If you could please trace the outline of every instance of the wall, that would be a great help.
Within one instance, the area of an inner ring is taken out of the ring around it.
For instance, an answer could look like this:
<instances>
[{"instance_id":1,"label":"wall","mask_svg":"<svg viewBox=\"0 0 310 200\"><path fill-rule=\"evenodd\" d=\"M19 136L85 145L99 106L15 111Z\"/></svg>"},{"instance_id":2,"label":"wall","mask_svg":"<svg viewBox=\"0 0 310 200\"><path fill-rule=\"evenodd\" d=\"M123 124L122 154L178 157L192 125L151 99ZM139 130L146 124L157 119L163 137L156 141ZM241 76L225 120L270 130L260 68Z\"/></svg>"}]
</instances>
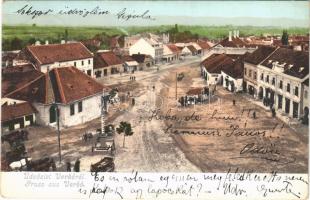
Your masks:
<instances>
[{"instance_id":1,"label":"wall","mask_svg":"<svg viewBox=\"0 0 310 200\"><path fill-rule=\"evenodd\" d=\"M41 65L41 70L44 74L47 70L48 65L50 70L56 67L65 67L74 66L74 63L76 63L76 68L77 68L85 73L88 71L86 70L91 70L91 75L93 78L93 58L89 58L87 59L77 60L62 62L44 65ZM84 65L82 65L82 61L84 61ZM89 61L90 59L90 64L88 63Z\"/></svg>"},{"instance_id":2,"label":"wall","mask_svg":"<svg viewBox=\"0 0 310 200\"><path fill-rule=\"evenodd\" d=\"M97 94L96 96L89 97L82 100L83 104L83 108L82 112L78 113L78 104L77 102L73 103L75 104L75 114L71 116L70 113L70 104L64 104L58 105L58 106L60 113L60 126L61 128L65 128L71 126L81 124L94 119L100 117L101 113L101 94ZM52 105L47 105L35 103L34 105L35 107L38 111L36 118L37 124L46 126L48 125L56 128L57 124L55 122L51 124L49 122L49 110L51 106Z\"/></svg>"},{"instance_id":3,"label":"wall","mask_svg":"<svg viewBox=\"0 0 310 200\"><path fill-rule=\"evenodd\" d=\"M141 39L138 41L133 45L129 48L129 53L130 55L135 54L146 54L152 56L154 59L155 57L155 49L148 43L143 39Z\"/></svg>"}]
</instances>

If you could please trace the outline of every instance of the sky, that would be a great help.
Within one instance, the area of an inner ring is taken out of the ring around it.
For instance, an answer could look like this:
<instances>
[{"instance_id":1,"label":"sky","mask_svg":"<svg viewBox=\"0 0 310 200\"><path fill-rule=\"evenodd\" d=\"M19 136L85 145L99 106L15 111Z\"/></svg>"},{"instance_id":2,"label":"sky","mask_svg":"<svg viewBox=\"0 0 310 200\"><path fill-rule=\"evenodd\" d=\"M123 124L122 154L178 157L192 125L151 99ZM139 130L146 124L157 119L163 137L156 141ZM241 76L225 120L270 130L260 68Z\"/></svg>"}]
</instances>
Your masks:
<instances>
[{"instance_id":1,"label":"sky","mask_svg":"<svg viewBox=\"0 0 310 200\"><path fill-rule=\"evenodd\" d=\"M281 25L288 26L308 26L309 20L309 5L308 1L90 1L13 1L6 1L3 5L3 24L31 24L35 23L49 25L58 25L63 24L67 26L72 25L80 24L81 26L86 25L100 25L104 26L123 25L160 25L170 23L188 24L192 23L196 25L210 25L216 23L216 18L223 25L228 24L235 25L255 25L255 19L265 20L265 22L260 21L259 25L264 25L268 26L272 25L277 26L278 21L282 19ZM46 10L50 8L56 11L63 9L76 8L90 10L97 6L103 10L109 10L111 14L104 16L89 16L84 18L80 16L60 16L55 13L51 15L42 16L32 19L31 16L25 16L17 15L16 11L27 4L32 6L34 10ZM115 14L124 8L126 8L128 13L141 14L147 10L149 10L148 14L156 20L148 20L132 19L127 21L117 19Z\"/></svg>"}]
</instances>

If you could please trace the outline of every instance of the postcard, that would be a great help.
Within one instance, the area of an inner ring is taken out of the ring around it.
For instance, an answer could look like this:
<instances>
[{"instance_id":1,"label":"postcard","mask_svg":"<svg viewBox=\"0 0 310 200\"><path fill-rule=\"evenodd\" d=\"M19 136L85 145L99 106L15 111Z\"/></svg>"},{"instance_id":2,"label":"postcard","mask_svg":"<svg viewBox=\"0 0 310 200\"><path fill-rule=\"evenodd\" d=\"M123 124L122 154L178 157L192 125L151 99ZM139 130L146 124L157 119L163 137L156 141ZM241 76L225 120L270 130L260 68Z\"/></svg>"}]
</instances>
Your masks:
<instances>
[{"instance_id":1,"label":"postcard","mask_svg":"<svg viewBox=\"0 0 310 200\"><path fill-rule=\"evenodd\" d=\"M307 199L309 194L308 170L309 144L309 1L66 1L8 0L2 2L1 91L1 194L3 198L103 199Z\"/></svg>"}]
</instances>

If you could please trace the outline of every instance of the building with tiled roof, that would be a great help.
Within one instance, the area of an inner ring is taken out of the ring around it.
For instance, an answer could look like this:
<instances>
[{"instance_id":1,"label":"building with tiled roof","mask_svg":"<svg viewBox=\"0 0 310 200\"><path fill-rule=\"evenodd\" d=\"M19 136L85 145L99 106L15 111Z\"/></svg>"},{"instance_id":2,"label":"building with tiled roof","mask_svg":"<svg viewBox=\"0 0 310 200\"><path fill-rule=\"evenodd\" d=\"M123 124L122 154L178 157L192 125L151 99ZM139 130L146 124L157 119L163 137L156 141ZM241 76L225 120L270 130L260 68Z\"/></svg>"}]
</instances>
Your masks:
<instances>
[{"instance_id":1,"label":"building with tiled roof","mask_svg":"<svg viewBox=\"0 0 310 200\"><path fill-rule=\"evenodd\" d=\"M244 59L247 55L249 53L245 53L247 54L243 56L238 58L239 59L234 60L234 62L223 67L221 71L223 80L223 87L228 89L229 91L234 92L238 92L243 91L243 84L244 64Z\"/></svg>"},{"instance_id":2,"label":"building with tiled roof","mask_svg":"<svg viewBox=\"0 0 310 200\"><path fill-rule=\"evenodd\" d=\"M82 71L86 73L90 76L93 76L93 54L80 42L73 42L75 43L53 44L42 45L38 45L26 46L25 53L29 59L36 67L40 71L46 73L47 71L57 67L73 66Z\"/></svg>"},{"instance_id":3,"label":"building with tiled roof","mask_svg":"<svg viewBox=\"0 0 310 200\"><path fill-rule=\"evenodd\" d=\"M11 99L5 98L1 100L2 105L1 106L1 127L2 133L3 133L26 127L34 124L35 122L35 115L38 111L28 102Z\"/></svg>"},{"instance_id":4,"label":"building with tiled roof","mask_svg":"<svg viewBox=\"0 0 310 200\"><path fill-rule=\"evenodd\" d=\"M123 72L123 63L124 63L114 52L110 51L106 51L102 52L98 52L95 54L94 61L94 69L95 77L98 78L109 75L118 73Z\"/></svg>"},{"instance_id":5,"label":"building with tiled roof","mask_svg":"<svg viewBox=\"0 0 310 200\"><path fill-rule=\"evenodd\" d=\"M221 72L225 67L230 66L234 61L233 59L228 56L224 54L214 54L204 60L200 63L201 69L201 73L203 77L207 82L208 85L211 84L213 85L221 82Z\"/></svg>"},{"instance_id":6,"label":"building with tiled roof","mask_svg":"<svg viewBox=\"0 0 310 200\"><path fill-rule=\"evenodd\" d=\"M4 97L26 101L32 104L38 112L36 118L38 123L42 125L55 125L56 121L56 104L60 113L60 126L65 127L87 122L100 116L101 112L100 108L103 89L108 90L108 88L103 86L87 75L74 67L63 67L61 68L55 68L49 71L49 73L42 74L34 79L23 85L11 92L7 93Z\"/></svg>"},{"instance_id":7,"label":"building with tiled roof","mask_svg":"<svg viewBox=\"0 0 310 200\"><path fill-rule=\"evenodd\" d=\"M152 56L153 60L154 58L155 63L162 61L163 53L163 44L160 42L159 42L153 38L141 38L131 46L129 48L129 53L130 55L137 54L144 54Z\"/></svg>"},{"instance_id":8,"label":"building with tiled roof","mask_svg":"<svg viewBox=\"0 0 310 200\"><path fill-rule=\"evenodd\" d=\"M220 54L224 53L228 55L229 54L237 54L242 55L246 53L247 52L252 53L257 47L258 46L249 45L239 37L239 31L235 31L237 30L233 31L234 34L232 34L232 31L229 31L229 36L216 44L210 49L209 54L213 54L215 53Z\"/></svg>"},{"instance_id":9,"label":"building with tiled roof","mask_svg":"<svg viewBox=\"0 0 310 200\"><path fill-rule=\"evenodd\" d=\"M255 97L262 100L265 106L274 107L277 112L288 115L293 118L298 118L302 117L308 107L307 103L303 102L304 89L307 87L302 83L309 78L309 57L308 52L299 51L295 51L291 49L279 47L261 47L245 58L244 75L244 79L247 91Z\"/></svg>"},{"instance_id":10,"label":"building with tiled roof","mask_svg":"<svg viewBox=\"0 0 310 200\"><path fill-rule=\"evenodd\" d=\"M173 44L165 44L167 45L163 45L164 50L163 55L163 60L166 62L172 62L178 60L181 52L177 46Z\"/></svg>"}]
</instances>

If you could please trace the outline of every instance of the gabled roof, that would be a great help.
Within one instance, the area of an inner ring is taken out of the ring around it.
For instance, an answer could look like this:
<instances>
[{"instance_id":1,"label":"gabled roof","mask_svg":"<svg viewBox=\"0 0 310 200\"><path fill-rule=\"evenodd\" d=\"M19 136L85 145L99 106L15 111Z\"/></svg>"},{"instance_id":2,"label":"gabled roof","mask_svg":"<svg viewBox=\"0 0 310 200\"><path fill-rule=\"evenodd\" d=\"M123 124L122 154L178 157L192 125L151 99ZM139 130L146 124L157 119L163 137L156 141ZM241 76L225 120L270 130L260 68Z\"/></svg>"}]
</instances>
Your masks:
<instances>
[{"instance_id":1,"label":"gabled roof","mask_svg":"<svg viewBox=\"0 0 310 200\"><path fill-rule=\"evenodd\" d=\"M30 82L43 75L43 73L38 71L33 68L32 70L25 70L23 69L25 68L16 67L12 67L3 70L2 79L2 96L4 96L9 93L25 85L25 84ZM24 70L20 70L21 69L22 69Z\"/></svg>"},{"instance_id":2,"label":"gabled roof","mask_svg":"<svg viewBox=\"0 0 310 200\"><path fill-rule=\"evenodd\" d=\"M232 37L231 41L229 41L229 38L225 38L225 39L218 43L219 44L224 47L242 47L247 46L247 44L239 38L237 37Z\"/></svg>"},{"instance_id":3,"label":"gabled roof","mask_svg":"<svg viewBox=\"0 0 310 200\"><path fill-rule=\"evenodd\" d=\"M233 59L228 56L224 54L214 54L212 55L204 60L205 61L202 61L201 65L203 65L208 72L211 73L215 73L220 74L222 70L226 65L230 65L234 62Z\"/></svg>"},{"instance_id":4,"label":"gabled roof","mask_svg":"<svg viewBox=\"0 0 310 200\"><path fill-rule=\"evenodd\" d=\"M94 68L96 69L105 67L109 66L122 64L123 62L114 52L110 51L105 51L107 52L100 52L96 53L94 61Z\"/></svg>"},{"instance_id":5,"label":"gabled roof","mask_svg":"<svg viewBox=\"0 0 310 200\"><path fill-rule=\"evenodd\" d=\"M8 121L24 116L30 115L36 113L37 113L37 111L31 104L27 102L22 102L24 103L20 103L13 105L7 105L1 106L1 122L5 122Z\"/></svg>"},{"instance_id":6,"label":"gabled roof","mask_svg":"<svg viewBox=\"0 0 310 200\"><path fill-rule=\"evenodd\" d=\"M45 45L38 45L28 46L26 47L27 51L31 54L33 58L39 62L41 64L49 64L57 62L61 62L91 58L93 57L92 53L80 42L76 42L78 43L55 44Z\"/></svg>"},{"instance_id":7,"label":"gabled roof","mask_svg":"<svg viewBox=\"0 0 310 200\"><path fill-rule=\"evenodd\" d=\"M192 45L187 46L187 48L193 53L197 52L197 49Z\"/></svg>"},{"instance_id":8,"label":"gabled roof","mask_svg":"<svg viewBox=\"0 0 310 200\"><path fill-rule=\"evenodd\" d=\"M174 44L167 44L167 47L174 53L179 53L182 51Z\"/></svg>"},{"instance_id":9,"label":"gabled roof","mask_svg":"<svg viewBox=\"0 0 310 200\"><path fill-rule=\"evenodd\" d=\"M210 49L211 48L209 44L207 42L203 41L199 41L197 42L199 46L203 49Z\"/></svg>"},{"instance_id":10,"label":"gabled roof","mask_svg":"<svg viewBox=\"0 0 310 200\"><path fill-rule=\"evenodd\" d=\"M136 61L139 63L143 63L147 60L145 59L150 59L151 61L152 57L150 55L142 54L132 54L131 57Z\"/></svg>"},{"instance_id":11,"label":"gabled roof","mask_svg":"<svg viewBox=\"0 0 310 200\"><path fill-rule=\"evenodd\" d=\"M309 54L308 52L300 51L295 51L291 49L283 48L279 48L271 54L261 65L266 67L272 69L274 61L275 62L276 62L284 67L284 74L286 74L294 77L301 78L301 79L309 75Z\"/></svg>"},{"instance_id":12,"label":"gabled roof","mask_svg":"<svg viewBox=\"0 0 310 200\"><path fill-rule=\"evenodd\" d=\"M223 67L222 71L226 74L236 79L240 79L243 78L244 65L243 58L245 57L241 57L235 61L234 62Z\"/></svg>"},{"instance_id":13,"label":"gabled roof","mask_svg":"<svg viewBox=\"0 0 310 200\"><path fill-rule=\"evenodd\" d=\"M46 104L54 103L54 102L58 103L67 104L102 92L103 88L108 88L102 85L97 82L92 78L74 67L65 67L61 68L56 68L52 69L49 73L44 74L33 80L23 86L8 94L4 97L15 98L13 99L24 100L30 102L36 102Z\"/></svg>"},{"instance_id":14,"label":"gabled roof","mask_svg":"<svg viewBox=\"0 0 310 200\"><path fill-rule=\"evenodd\" d=\"M266 59L270 54L276 50L276 47L266 46L261 46L253 52L249 54L245 57L244 61L252 64L257 65Z\"/></svg>"}]
</instances>

